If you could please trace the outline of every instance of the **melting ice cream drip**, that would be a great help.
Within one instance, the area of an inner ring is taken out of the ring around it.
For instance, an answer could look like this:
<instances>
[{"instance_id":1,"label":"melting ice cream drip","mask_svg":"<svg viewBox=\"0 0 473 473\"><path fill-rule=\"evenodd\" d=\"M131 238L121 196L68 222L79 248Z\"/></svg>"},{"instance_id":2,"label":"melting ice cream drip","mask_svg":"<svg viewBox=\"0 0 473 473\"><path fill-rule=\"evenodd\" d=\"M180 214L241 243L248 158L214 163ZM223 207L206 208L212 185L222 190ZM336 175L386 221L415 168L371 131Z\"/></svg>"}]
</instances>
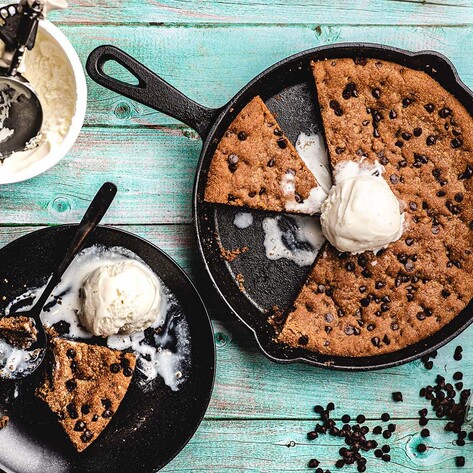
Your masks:
<instances>
[{"instance_id":1,"label":"melting ice cream drip","mask_svg":"<svg viewBox=\"0 0 473 473\"><path fill-rule=\"evenodd\" d=\"M150 329L127 336L116 335L106 338L109 348L124 350L131 349L138 355L137 369L142 375L139 383L143 386L160 375L171 389L177 390L186 379L191 360L191 345L189 329L185 316L178 302L166 286L161 281L162 303L155 321ZM41 317L44 324L64 331L64 336L74 339L90 338L93 336L82 327L78 314L82 304L79 295L84 279L92 271L103 265L133 259L145 264L137 255L128 250L119 247L109 248L94 246L82 251L73 261L44 307ZM44 287L33 289L29 289L9 303L5 311L6 315L17 310L18 306L26 309L32 306ZM2 349L0 345L0 368L2 365Z\"/></svg>"}]
</instances>

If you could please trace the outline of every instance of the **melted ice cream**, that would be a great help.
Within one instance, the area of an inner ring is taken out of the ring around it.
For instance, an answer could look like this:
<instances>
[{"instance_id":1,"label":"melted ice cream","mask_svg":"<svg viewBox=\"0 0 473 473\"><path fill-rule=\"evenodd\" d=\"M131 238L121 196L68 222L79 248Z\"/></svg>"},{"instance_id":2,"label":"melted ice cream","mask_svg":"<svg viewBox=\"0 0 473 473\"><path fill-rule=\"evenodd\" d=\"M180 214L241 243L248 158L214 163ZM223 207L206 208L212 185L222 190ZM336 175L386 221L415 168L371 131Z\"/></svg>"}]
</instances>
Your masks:
<instances>
[{"instance_id":1,"label":"melted ice cream","mask_svg":"<svg viewBox=\"0 0 473 473\"><path fill-rule=\"evenodd\" d=\"M253 216L251 213L247 212L240 212L235 215L233 224L238 228L243 229L247 228L253 224Z\"/></svg>"},{"instance_id":2,"label":"melted ice cream","mask_svg":"<svg viewBox=\"0 0 473 473\"><path fill-rule=\"evenodd\" d=\"M263 229L265 234L264 245L267 258L271 260L276 260L282 258L288 259L300 266L306 266L312 264L325 240L322 234L320 224L318 219L314 217L296 216L278 216L274 218L269 217L263 220Z\"/></svg>"},{"instance_id":3,"label":"melted ice cream","mask_svg":"<svg viewBox=\"0 0 473 473\"><path fill-rule=\"evenodd\" d=\"M106 339L108 347L122 350L131 349L137 354L137 369L142 375L142 381L148 382L160 375L171 389L177 390L185 379L190 363L190 336L187 322L178 301L160 280L162 302L155 321L150 329L127 336L111 336ZM137 255L126 249L117 247L107 249L100 246L93 246L82 251L73 261L44 307L41 318L45 326L52 326L64 332L64 336L74 339L92 338L92 336L81 324L78 314L81 308L80 291L87 276L102 265L111 264L132 259L145 264ZM31 306L43 288L30 289L10 303L5 311L6 315L13 311L19 304L24 308Z\"/></svg>"}]
</instances>

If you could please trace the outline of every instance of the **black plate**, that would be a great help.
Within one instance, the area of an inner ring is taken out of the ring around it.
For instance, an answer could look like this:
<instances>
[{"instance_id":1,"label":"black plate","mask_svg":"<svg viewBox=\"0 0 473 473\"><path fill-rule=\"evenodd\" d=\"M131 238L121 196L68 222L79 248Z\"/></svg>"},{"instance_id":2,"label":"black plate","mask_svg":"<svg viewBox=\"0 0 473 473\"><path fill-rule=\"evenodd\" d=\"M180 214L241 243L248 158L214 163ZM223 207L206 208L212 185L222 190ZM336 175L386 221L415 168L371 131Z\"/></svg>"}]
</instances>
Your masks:
<instances>
[{"instance_id":1,"label":"black plate","mask_svg":"<svg viewBox=\"0 0 473 473\"><path fill-rule=\"evenodd\" d=\"M443 345L456 336L473 321L473 306L471 302L465 310L435 334L415 344L392 353L367 357L333 357L281 345L274 341L274 329L267 322L267 313L276 302L281 310L290 308L310 269L300 268L288 260L270 261L265 258L262 245L263 233L260 223L242 231L233 226L233 216L242 209L206 203L203 198L209 167L218 143L232 121L251 99L259 95L276 115L281 128L293 143L300 132L322 130L322 123L317 104L317 96L310 66L312 60L365 57L395 62L429 74L458 99L473 116L473 95L460 79L452 63L445 56L433 51L411 52L377 44L341 43L308 50L282 60L257 76L222 108L214 110L202 106L189 99L151 71L122 51L112 46L101 46L92 52L87 62L87 71L93 80L112 90L176 118L198 131L204 141L196 176L194 191L194 217L200 253L214 286L232 311L253 333L263 353L271 359L280 362L303 362L318 366L349 370L362 370L386 368L411 361ZM116 61L131 72L138 80L138 86L127 84L105 74L103 67L106 61ZM221 258L220 245L229 250L248 245L252 249L230 263ZM241 292L237 275L243 276L246 292ZM264 216L261 212L252 211L260 222Z\"/></svg>"},{"instance_id":2,"label":"black plate","mask_svg":"<svg viewBox=\"0 0 473 473\"><path fill-rule=\"evenodd\" d=\"M0 383L0 408L9 410L12 423L0 433L0 444L16 432L19 436L0 449L0 471L19 473L72 472L114 473L133 472L145 473L157 471L170 461L191 438L201 421L207 408L213 387L215 366L215 351L212 327L205 307L193 284L175 262L154 245L130 233L107 227L98 227L88 245L99 244L109 247L120 246L129 249L139 256L152 268L178 300L187 318L191 339L191 365L188 379L176 393L170 390L159 377L144 391L134 380L115 417L97 440L81 454L77 454L63 431L43 403L33 396L33 391L38 382L39 375L35 374L16 385L9 380ZM59 226L36 231L13 242L0 250L1 271L0 278L0 294L8 300L24 292L25 288L42 285L64 253L75 231L75 226ZM0 310L8 303L0 300ZM39 459L36 464L33 460L33 452ZM14 391L19 388L19 395L15 398Z\"/></svg>"}]
</instances>

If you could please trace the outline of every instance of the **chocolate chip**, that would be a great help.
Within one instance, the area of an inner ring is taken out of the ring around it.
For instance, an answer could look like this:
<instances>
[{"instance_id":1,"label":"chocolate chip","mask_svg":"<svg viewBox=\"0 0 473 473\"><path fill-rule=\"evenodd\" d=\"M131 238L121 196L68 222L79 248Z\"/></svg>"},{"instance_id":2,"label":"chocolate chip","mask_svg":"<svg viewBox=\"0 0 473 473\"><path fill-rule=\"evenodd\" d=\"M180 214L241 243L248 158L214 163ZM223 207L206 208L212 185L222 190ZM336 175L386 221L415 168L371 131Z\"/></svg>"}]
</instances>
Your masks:
<instances>
[{"instance_id":1,"label":"chocolate chip","mask_svg":"<svg viewBox=\"0 0 473 473\"><path fill-rule=\"evenodd\" d=\"M112 417L114 413L113 412L112 410L108 409L106 410L102 413L102 417L104 418L108 418Z\"/></svg>"},{"instance_id":2,"label":"chocolate chip","mask_svg":"<svg viewBox=\"0 0 473 473\"><path fill-rule=\"evenodd\" d=\"M133 375L133 371L130 367L126 367L125 369L124 367L123 373L125 377L131 377Z\"/></svg>"},{"instance_id":3,"label":"chocolate chip","mask_svg":"<svg viewBox=\"0 0 473 473\"><path fill-rule=\"evenodd\" d=\"M397 116L397 112L396 114L395 110L392 109L389 113L389 118L391 119L395 119Z\"/></svg>"},{"instance_id":4,"label":"chocolate chip","mask_svg":"<svg viewBox=\"0 0 473 473\"><path fill-rule=\"evenodd\" d=\"M409 205L410 210L414 211L417 210L417 204L414 202L410 202Z\"/></svg>"},{"instance_id":5,"label":"chocolate chip","mask_svg":"<svg viewBox=\"0 0 473 473\"><path fill-rule=\"evenodd\" d=\"M405 108L412 104L414 101L414 99L406 97L402 101L403 108Z\"/></svg>"},{"instance_id":6,"label":"chocolate chip","mask_svg":"<svg viewBox=\"0 0 473 473\"><path fill-rule=\"evenodd\" d=\"M246 132L242 131L240 131L237 136L240 141L244 141L246 140L248 136Z\"/></svg>"},{"instance_id":7,"label":"chocolate chip","mask_svg":"<svg viewBox=\"0 0 473 473\"><path fill-rule=\"evenodd\" d=\"M379 88L376 88L372 89L372 95L375 99L379 99L381 95L381 92Z\"/></svg>"},{"instance_id":8,"label":"chocolate chip","mask_svg":"<svg viewBox=\"0 0 473 473\"><path fill-rule=\"evenodd\" d=\"M232 194L228 194L227 199L228 202L232 202L236 201L236 197Z\"/></svg>"},{"instance_id":9,"label":"chocolate chip","mask_svg":"<svg viewBox=\"0 0 473 473\"><path fill-rule=\"evenodd\" d=\"M279 148L284 149L287 147L287 141L283 138L279 138L277 141L277 143L279 147Z\"/></svg>"},{"instance_id":10,"label":"chocolate chip","mask_svg":"<svg viewBox=\"0 0 473 473\"><path fill-rule=\"evenodd\" d=\"M266 193L266 189L267 188L263 187L259 190L259 194L260 196Z\"/></svg>"},{"instance_id":11,"label":"chocolate chip","mask_svg":"<svg viewBox=\"0 0 473 473\"><path fill-rule=\"evenodd\" d=\"M433 225L431 229L432 233L435 235L439 233L440 231L440 230L439 226L435 225Z\"/></svg>"},{"instance_id":12,"label":"chocolate chip","mask_svg":"<svg viewBox=\"0 0 473 473\"><path fill-rule=\"evenodd\" d=\"M399 140L395 142L395 146L400 148L403 147L404 144L403 141Z\"/></svg>"},{"instance_id":13,"label":"chocolate chip","mask_svg":"<svg viewBox=\"0 0 473 473\"><path fill-rule=\"evenodd\" d=\"M252 191L248 193L248 195L251 199L252 198L256 196L256 191Z\"/></svg>"},{"instance_id":14,"label":"chocolate chip","mask_svg":"<svg viewBox=\"0 0 473 473\"><path fill-rule=\"evenodd\" d=\"M398 176L396 174L392 174L390 177L390 180L392 184L397 184L399 180Z\"/></svg>"},{"instance_id":15,"label":"chocolate chip","mask_svg":"<svg viewBox=\"0 0 473 473\"><path fill-rule=\"evenodd\" d=\"M463 456L459 456L455 457L455 463L457 467L464 467L465 465L465 457Z\"/></svg>"},{"instance_id":16,"label":"chocolate chip","mask_svg":"<svg viewBox=\"0 0 473 473\"><path fill-rule=\"evenodd\" d=\"M419 453L422 453L426 452L427 448L427 446L425 444L421 443L419 443L416 448Z\"/></svg>"},{"instance_id":17,"label":"chocolate chip","mask_svg":"<svg viewBox=\"0 0 473 473\"><path fill-rule=\"evenodd\" d=\"M375 284L375 289L380 289L386 286L386 283L382 281L376 281Z\"/></svg>"},{"instance_id":18,"label":"chocolate chip","mask_svg":"<svg viewBox=\"0 0 473 473\"><path fill-rule=\"evenodd\" d=\"M372 331L375 329L375 325L373 324L368 324L367 329L367 330L371 332Z\"/></svg>"},{"instance_id":19,"label":"chocolate chip","mask_svg":"<svg viewBox=\"0 0 473 473\"><path fill-rule=\"evenodd\" d=\"M344 331L346 335L353 335L355 332L355 327L354 327L350 325L346 325Z\"/></svg>"},{"instance_id":20,"label":"chocolate chip","mask_svg":"<svg viewBox=\"0 0 473 473\"><path fill-rule=\"evenodd\" d=\"M407 166L407 160L403 159L401 160L400 160L398 164L400 168L408 167Z\"/></svg>"},{"instance_id":21,"label":"chocolate chip","mask_svg":"<svg viewBox=\"0 0 473 473\"><path fill-rule=\"evenodd\" d=\"M394 392L393 391L392 396L393 401L398 402L403 402L403 396L401 392Z\"/></svg>"},{"instance_id":22,"label":"chocolate chip","mask_svg":"<svg viewBox=\"0 0 473 473\"><path fill-rule=\"evenodd\" d=\"M121 367L120 364L116 363L112 363L114 364L110 365L110 371L115 374L121 371Z\"/></svg>"},{"instance_id":23,"label":"chocolate chip","mask_svg":"<svg viewBox=\"0 0 473 473\"><path fill-rule=\"evenodd\" d=\"M347 271L353 272L355 270L355 266L353 262L348 262L345 264L345 268L347 269Z\"/></svg>"},{"instance_id":24,"label":"chocolate chip","mask_svg":"<svg viewBox=\"0 0 473 473\"><path fill-rule=\"evenodd\" d=\"M268 167L273 167L275 163L275 161L273 158L269 160L267 164Z\"/></svg>"},{"instance_id":25,"label":"chocolate chip","mask_svg":"<svg viewBox=\"0 0 473 473\"><path fill-rule=\"evenodd\" d=\"M81 409L81 413L85 415L89 414L90 412L90 406L87 404L83 404L85 405L82 405Z\"/></svg>"},{"instance_id":26,"label":"chocolate chip","mask_svg":"<svg viewBox=\"0 0 473 473\"><path fill-rule=\"evenodd\" d=\"M425 316L424 312L418 312L416 315L417 319L421 321L425 319L426 318L426 314Z\"/></svg>"},{"instance_id":27,"label":"chocolate chip","mask_svg":"<svg viewBox=\"0 0 473 473\"><path fill-rule=\"evenodd\" d=\"M361 273L363 277L367 278L371 278L372 276L372 272L366 269L364 269Z\"/></svg>"},{"instance_id":28,"label":"chocolate chip","mask_svg":"<svg viewBox=\"0 0 473 473\"><path fill-rule=\"evenodd\" d=\"M390 345L390 340L387 334L385 334L383 338L383 343L387 344L385 345Z\"/></svg>"},{"instance_id":29,"label":"chocolate chip","mask_svg":"<svg viewBox=\"0 0 473 473\"><path fill-rule=\"evenodd\" d=\"M473 166L472 166L469 164L467 164L467 165L464 172L459 175L458 178L460 180L470 179L473 175Z\"/></svg>"},{"instance_id":30,"label":"chocolate chip","mask_svg":"<svg viewBox=\"0 0 473 473\"><path fill-rule=\"evenodd\" d=\"M455 138L451 140L451 147L455 149L460 148L463 144L463 140L461 138L457 137L455 137Z\"/></svg>"},{"instance_id":31,"label":"chocolate chip","mask_svg":"<svg viewBox=\"0 0 473 473\"><path fill-rule=\"evenodd\" d=\"M306 335L301 335L299 338L298 343L301 345L307 345L309 341L309 337Z\"/></svg>"},{"instance_id":32,"label":"chocolate chip","mask_svg":"<svg viewBox=\"0 0 473 473\"><path fill-rule=\"evenodd\" d=\"M435 145L435 144L437 140L435 136L431 135L429 135L426 140L426 145L429 146Z\"/></svg>"},{"instance_id":33,"label":"chocolate chip","mask_svg":"<svg viewBox=\"0 0 473 473\"><path fill-rule=\"evenodd\" d=\"M356 87L355 83L351 82L349 83L348 83L342 93L342 97L346 100L350 99L352 97L358 97L358 92L356 91Z\"/></svg>"},{"instance_id":34,"label":"chocolate chip","mask_svg":"<svg viewBox=\"0 0 473 473\"><path fill-rule=\"evenodd\" d=\"M324 317L325 321L328 323L329 323L333 322L334 318L332 314L330 313L326 313Z\"/></svg>"},{"instance_id":35,"label":"chocolate chip","mask_svg":"<svg viewBox=\"0 0 473 473\"><path fill-rule=\"evenodd\" d=\"M399 326L397 322L392 322L391 325L391 330L395 331L399 330Z\"/></svg>"},{"instance_id":36,"label":"chocolate chip","mask_svg":"<svg viewBox=\"0 0 473 473\"><path fill-rule=\"evenodd\" d=\"M339 147L337 147L335 151L337 155L338 155L342 154L345 150L345 148Z\"/></svg>"},{"instance_id":37,"label":"chocolate chip","mask_svg":"<svg viewBox=\"0 0 473 473\"><path fill-rule=\"evenodd\" d=\"M104 399L102 399L101 402L105 409L110 409L112 405L112 403L110 399L106 398Z\"/></svg>"},{"instance_id":38,"label":"chocolate chip","mask_svg":"<svg viewBox=\"0 0 473 473\"><path fill-rule=\"evenodd\" d=\"M58 335L64 335L69 333L70 331L70 323L69 323L65 321L60 321L52 325L52 328L56 331Z\"/></svg>"},{"instance_id":39,"label":"chocolate chip","mask_svg":"<svg viewBox=\"0 0 473 473\"><path fill-rule=\"evenodd\" d=\"M416 127L415 129L414 127L413 133L415 137L420 137L422 134L422 128L418 127Z\"/></svg>"},{"instance_id":40,"label":"chocolate chip","mask_svg":"<svg viewBox=\"0 0 473 473\"><path fill-rule=\"evenodd\" d=\"M228 161L230 164L234 164L238 163L239 159L238 155L234 154L230 154L228 158Z\"/></svg>"},{"instance_id":41,"label":"chocolate chip","mask_svg":"<svg viewBox=\"0 0 473 473\"><path fill-rule=\"evenodd\" d=\"M456 215L460 213L461 213L461 209L456 205L455 205L450 201L446 201L446 204L445 204L447 208L452 214Z\"/></svg>"},{"instance_id":42,"label":"chocolate chip","mask_svg":"<svg viewBox=\"0 0 473 473\"><path fill-rule=\"evenodd\" d=\"M401 135L402 138L406 141L410 140L412 136L411 134L407 132L403 132Z\"/></svg>"},{"instance_id":43,"label":"chocolate chip","mask_svg":"<svg viewBox=\"0 0 473 473\"><path fill-rule=\"evenodd\" d=\"M66 353L67 357L72 358L74 358L76 355L76 351L74 349L70 348L69 348Z\"/></svg>"},{"instance_id":44,"label":"chocolate chip","mask_svg":"<svg viewBox=\"0 0 473 473\"><path fill-rule=\"evenodd\" d=\"M432 113L433 112L435 108L434 104L430 103L429 103L425 105L424 106L425 110L429 113Z\"/></svg>"},{"instance_id":45,"label":"chocolate chip","mask_svg":"<svg viewBox=\"0 0 473 473\"><path fill-rule=\"evenodd\" d=\"M334 100L331 100L329 103L330 108L333 110L334 110L335 115L340 116L344 115L343 114L343 112L338 101Z\"/></svg>"},{"instance_id":46,"label":"chocolate chip","mask_svg":"<svg viewBox=\"0 0 473 473\"><path fill-rule=\"evenodd\" d=\"M276 128L275 128L273 132L275 136L283 136L283 132L280 129Z\"/></svg>"},{"instance_id":47,"label":"chocolate chip","mask_svg":"<svg viewBox=\"0 0 473 473\"><path fill-rule=\"evenodd\" d=\"M99 418L97 414L94 414L93 418L92 416L92 421L94 422L98 421Z\"/></svg>"},{"instance_id":48,"label":"chocolate chip","mask_svg":"<svg viewBox=\"0 0 473 473\"><path fill-rule=\"evenodd\" d=\"M355 59L354 57L354 62L356 65L365 66L367 63L367 59L363 57L356 57Z\"/></svg>"},{"instance_id":49,"label":"chocolate chip","mask_svg":"<svg viewBox=\"0 0 473 473\"><path fill-rule=\"evenodd\" d=\"M370 300L368 298L364 298L360 300L360 304L364 307L368 307L370 303Z\"/></svg>"},{"instance_id":50,"label":"chocolate chip","mask_svg":"<svg viewBox=\"0 0 473 473\"><path fill-rule=\"evenodd\" d=\"M94 434L89 430L86 430L80 437L83 442L86 443L90 442L90 441L93 437Z\"/></svg>"},{"instance_id":51,"label":"chocolate chip","mask_svg":"<svg viewBox=\"0 0 473 473\"><path fill-rule=\"evenodd\" d=\"M66 409L71 419L75 419L78 418L78 414L76 406L74 403L71 403L66 406Z\"/></svg>"},{"instance_id":52,"label":"chocolate chip","mask_svg":"<svg viewBox=\"0 0 473 473\"><path fill-rule=\"evenodd\" d=\"M381 342L379 338L377 337L373 337L371 340L372 344L376 347L379 347L380 346L380 342Z\"/></svg>"},{"instance_id":53,"label":"chocolate chip","mask_svg":"<svg viewBox=\"0 0 473 473\"><path fill-rule=\"evenodd\" d=\"M308 464L308 467L311 468L317 468L317 466L321 463L316 459L311 459Z\"/></svg>"},{"instance_id":54,"label":"chocolate chip","mask_svg":"<svg viewBox=\"0 0 473 473\"><path fill-rule=\"evenodd\" d=\"M69 392L72 392L77 386L77 382L75 380L71 379L72 380L67 380L65 384L66 388Z\"/></svg>"},{"instance_id":55,"label":"chocolate chip","mask_svg":"<svg viewBox=\"0 0 473 473\"><path fill-rule=\"evenodd\" d=\"M86 427L86 425L82 420L78 420L75 424L74 429L74 431L84 431Z\"/></svg>"},{"instance_id":56,"label":"chocolate chip","mask_svg":"<svg viewBox=\"0 0 473 473\"><path fill-rule=\"evenodd\" d=\"M444 197L446 194L446 192L442 190L438 190L440 191L437 191L436 195L439 197Z\"/></svg>"},{"instance_id":57,"label":"chocolate chip","mask_svg":"<svg viewBox=\"0 0 473 473\"><path fill-rule=\"evenodd\" d=\"M362 123L363 126L367 126L370 122L369 120L364 120Z\"/></svg>"},{"instance_id":58,"label":"chocolate chip","mask_svg":"<svg viewBox=\"0 0 473 473\"><path fill-rule=\"evenodd\" d=\"M441 118L447 118L453 112L447 107L443 107L445 108L440 109L438 113Z\"/></svg>"},{"instance_id":59,"label":"chocolate chip","mask_svg":"<svg viewBox=\"0 0 473 473\"><path fill-rule=\"evenodd\" d=\"M230 164L229 163L228 168L231 173L234 173L237 169L239 167L235 164Z\"/></svg>"}]
</instances>

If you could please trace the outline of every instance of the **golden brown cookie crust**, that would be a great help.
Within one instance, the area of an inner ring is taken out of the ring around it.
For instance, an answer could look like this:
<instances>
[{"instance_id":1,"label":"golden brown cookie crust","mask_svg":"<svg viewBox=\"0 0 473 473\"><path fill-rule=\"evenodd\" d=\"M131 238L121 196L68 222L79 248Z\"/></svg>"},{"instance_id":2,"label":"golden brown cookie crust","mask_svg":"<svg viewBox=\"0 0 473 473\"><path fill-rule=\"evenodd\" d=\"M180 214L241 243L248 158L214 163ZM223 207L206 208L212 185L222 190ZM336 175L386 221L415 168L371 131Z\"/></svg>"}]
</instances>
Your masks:
<instances>
[{"instance_id":1,"label":"golden brown cookie crust","mask_svg":"<svg viewBox=\"0 0 473 473\"><path fill-rule=\"evenodd\" d=\"M95 441L114 416L128 389L132 378L137 358L134 354L113 350L106 347L70 341L58 338L54 338L50 343L50 347L52 358L52 372L47 375L43 384L37 391L38 397L45 401L53 412L78 451L82 451Z\"/></svg>"},{"instance_id":2,"label":"golden brown cookie crust","mask_svg":"<svg viewBox=\"0 0 473 473\"><path fill-rule=\"evenodd\" d=\"M414 343L438 331L454 318L473 298L473 207L472 203L473 171L473 119L463 106L438 83L424 72L413 70L394 63L372 59L337 59L316 62L312 64L332 168L345 160L373 164L377 161L386 168L383 176L400 202L405 214L406 228L400 240L390 245L377 256L370 252L357 256L342 254L328 244L320 254L310 276L299 295L278 338L280 342L329 355L354 356L367 356L396 351Z\"/></svg>"},{"instance_id":3,"label":"golden brown cookie crust","mask_svg":"<svg viewBox=\"0 0 473 473\"><path fill-rule=\"evenodd\" d=\"M288 198L283 191L282 183L285 175L289 172L294 175L295 193L289 197L298 203L308 199L311 190L318 186L316 179L297 153L294 147L280 129L275 118L258 95L245 106L232 123L221 140L213 157L209 170L205 192L205 201L210 202L271 211L285 212ZM293 211L300 213L315 213L298 210Z\"/></svg>"}]
</instances>

